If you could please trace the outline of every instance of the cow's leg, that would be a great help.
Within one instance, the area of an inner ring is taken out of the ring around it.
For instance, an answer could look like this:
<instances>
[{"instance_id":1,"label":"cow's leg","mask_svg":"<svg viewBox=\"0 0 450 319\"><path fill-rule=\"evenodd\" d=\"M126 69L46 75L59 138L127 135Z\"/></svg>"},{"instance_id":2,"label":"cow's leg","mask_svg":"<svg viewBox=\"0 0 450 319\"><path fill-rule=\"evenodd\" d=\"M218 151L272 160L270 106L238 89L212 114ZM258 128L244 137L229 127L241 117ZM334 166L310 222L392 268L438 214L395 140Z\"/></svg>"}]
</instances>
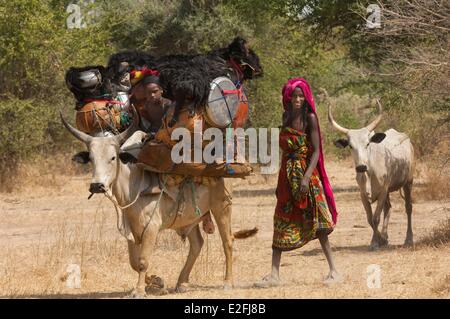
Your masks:
<instances>
[{"instance_id":1,"label":"cow's leg","mask_svg":"<svg viewBox=\"0 0 450 319\"><path fill-rule=\"evenodd\" d=\"M141 248L140 245L135 244L133 241L128 241L129 261L132 268L134 270L138 273L139 273L139 257ZM149 277L147 273L147 279L154 277L152 276ZM160 278L158 277L156 276L156 278Z\"/></svg>"},{"instance_id":2,"label":"cow's leg","mask_svg":"<svg viewBox=\"0 0 450 319\"><path fill-rule=\"evenodd\" d=\"M379 248L380 244L381 234L378 230L379 223L380 221L381 213L384 207L387 194L387 191L386 191L379 195L375 211L373 217L372 222L373 236L369 248L372 250Z\"/></svg>"},{"instance_id":3,"label":"cow's leg","mask_svg":"<svg viewBox=\"0 0 450 319\"><path fill-rule=\"evenodd\" d=\"M413 245L413 241L412 220L412 182L409 182L403 187L405 199L405 207L407 215L408 222L407 229L407 233L404 245L407 246L411 246Z\"/></svg>"},{"instance_id":4,"label":"cow's leg","mask_svg":"<svg viewBox=\"0 0 450 319\"><path fill-rule=\"evenodd\" d=\"M232 248L233 238L231 230L231 214L232 210L231 206L224 201L221 205L226 205L225 208L219 207L222 209L216 208L212 210L212 211L218 227L219 233L221 237L222 242L225 255L226 263L226 270L224 282L224 289L228 289L232 288L233 284L232 267Z\"/></svg>"},{"instance_id":5,"label":"cow's leg","mask_svg":"<svg viewBox=\"0 0 450 319\"><path fill-rule=\"evenodd\" d=\"M186 262L179 276L175 291L180 292L184 292L184 288L182 286L183 283L189 283L189 276L196 261L201 251L204 241L202 236L198 225L196 225L190 232L188 236L189 243L190 245L189 254L187 258Z\"/></svg>"},{"instance_id":6,"label":"cow's leg","mask_svg":"<svg viewBox=\"0 0 450 319\"><path fill-rule=\"evenodd\" d=\"M139 261L140 245L135 244L133 241L128 240L128 244L129 260L132 269L139 273Z\"/></svg>"},{"instance_id":7,"label":"cow's leg","mask_svg":"<svg viewBox=\"0 0 450 319\"><path fill-rule=\"evenodd\" d=\"M364 194L360 194L361 196L361 200L363 204L364 208L366 212L367 220L370 226L373 227L372 221L373 219L372 208L370 203L366 196Z\"/></svg>"},{"instance_id":8,"label":"cow's leg","mask_svg":"<svg viewBox=\"0 0 450 319\"><path fill-rule=\"evenodd\" d=\"M390 215L390 210L391 206L389 192L386 197L386 198L383 210L384 214L383 225L381 233L380 244L383 245L387 245L388 243L388 227Z\"/></svg>"},{"instance_id":9,"label":"cow's leg","mask_svg":"<svg viewBox=\"0 0 450 319\"><path fill-rule=\"evenodd\" d=\"M140 254L138 260L138 274L139 272L138 281L136 287L133 292L133 296L137 297L145 295L145 290L146 284L145 280L147 271L148 270L150 257L153 251L156 241L157 234L159 229L158 224L150 223L144 233L142 237Z\"/></svg>"}]
</instances>

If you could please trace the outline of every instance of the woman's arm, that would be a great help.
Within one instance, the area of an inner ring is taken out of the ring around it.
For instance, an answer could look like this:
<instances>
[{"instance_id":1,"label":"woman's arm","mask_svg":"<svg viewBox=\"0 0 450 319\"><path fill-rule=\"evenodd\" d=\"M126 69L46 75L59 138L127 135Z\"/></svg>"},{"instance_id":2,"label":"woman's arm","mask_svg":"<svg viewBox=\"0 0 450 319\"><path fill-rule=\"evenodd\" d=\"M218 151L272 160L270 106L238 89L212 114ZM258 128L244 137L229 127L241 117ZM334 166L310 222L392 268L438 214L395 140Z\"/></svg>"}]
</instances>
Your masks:
<instances>
[{"instance_id":1,"label":"woman's arm","mask_svg":"<svg viewBox=\"0 0 450 319\"><path fill-rule=\"evenodd\" d=\"M313 113L309 113L307 117L308 124L309 128L310 141L311 145L309 146L313 148L313 152L310 158L307 169L301 182L301 191L307 192L309 188L309 180L313 172L317 165L320 153L319 151L320 145L320 140L319 133L317 116Z\"/></svg>"}]
</instances>

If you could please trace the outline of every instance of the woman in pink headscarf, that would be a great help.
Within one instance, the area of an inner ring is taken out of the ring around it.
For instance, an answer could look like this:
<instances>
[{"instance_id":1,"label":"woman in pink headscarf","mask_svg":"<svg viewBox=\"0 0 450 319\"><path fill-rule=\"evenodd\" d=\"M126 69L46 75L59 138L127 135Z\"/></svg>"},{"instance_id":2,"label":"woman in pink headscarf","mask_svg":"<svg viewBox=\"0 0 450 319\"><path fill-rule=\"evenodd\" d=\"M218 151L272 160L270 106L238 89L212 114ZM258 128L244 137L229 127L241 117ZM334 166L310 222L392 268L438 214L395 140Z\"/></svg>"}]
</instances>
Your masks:
<instances>
[{"instance_id":1,"label":"woman in pink headscarf","mask_svg":"<svg viewBox=\"0 0 450 319\"><path fill-rule=\"evenodd\" d=\"M279 143L282 150L282 160L280 168L276 193L277 201L274 218L274 224L272 266L272 272L256 285L261 287L274 286L280 284L279 269L282 252L300 248L313 239L318 238L328 262L330 271L325 280L327 284L341 279L335 268L328 236L333 230L336 224L337 216L333 195L324 166L319 124L314 102L309 84L302 78L295 78L289 80L282 89L284 110L283 119L283 125L280 132Z\"/></svg>"}]
</instances>

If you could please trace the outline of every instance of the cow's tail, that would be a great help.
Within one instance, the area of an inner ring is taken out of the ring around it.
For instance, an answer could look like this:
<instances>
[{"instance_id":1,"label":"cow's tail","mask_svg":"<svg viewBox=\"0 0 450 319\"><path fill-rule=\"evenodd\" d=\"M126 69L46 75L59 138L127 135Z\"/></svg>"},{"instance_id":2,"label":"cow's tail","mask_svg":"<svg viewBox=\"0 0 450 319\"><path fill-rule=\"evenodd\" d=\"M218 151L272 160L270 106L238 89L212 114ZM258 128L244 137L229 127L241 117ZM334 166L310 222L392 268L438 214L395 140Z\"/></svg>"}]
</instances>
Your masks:
<instances>
[{"instance_id":1,"label":"cow's tail","mask_svg":"<svg viewBox=\"0 0 450 319\"><path fill-rule=\"evenodd\" d=\"M252 229L246 229L238 231L233 234L233 237L236 239L245 239L254 236L258 232L258 228L256 227Z\"/></svg>"}]
</instances>

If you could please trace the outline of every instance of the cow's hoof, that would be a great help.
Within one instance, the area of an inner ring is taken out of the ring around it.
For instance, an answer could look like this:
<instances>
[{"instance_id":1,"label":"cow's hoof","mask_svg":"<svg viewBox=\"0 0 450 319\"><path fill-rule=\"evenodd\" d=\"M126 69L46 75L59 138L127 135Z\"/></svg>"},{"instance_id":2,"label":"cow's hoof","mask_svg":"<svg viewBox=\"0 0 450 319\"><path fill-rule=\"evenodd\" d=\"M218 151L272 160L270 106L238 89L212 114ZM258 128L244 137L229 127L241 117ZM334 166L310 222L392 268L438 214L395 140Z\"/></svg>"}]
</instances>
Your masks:
<instances>
[{"instance_id":1,"label":"cow's hoof","mask_svg":"<svg viewBox=\"0 0 450 319\"><path fill-rule=\"evenodd\" d=\"M177 284L176 289L175 287L175 292L178 293L185 293L187 292L189 287L188 283L180 283L182 284Z\"/></svg>"},{"instance_id":2,"label":"cow's hoof","mask_svg":"<svg viewBox=\"0 0 450 319\"><path fill-rule=\"evenodd\" d=\"M389 242L387 238L381 237L380 237L378 241L379 246L382 247L388 246L388 244Z\"/></svg>"},{"instance_id":3,"label":"cow's hoof","mask_svg":"<svg viewBox=\"0 0 450 319\"><path fill-rule=\"evenodd\" d=\"M405 248L409 248L414 246L413 240L407 240L403 243L405 244L403 245Z\"/></svg>"},{"instance_id":4,"label":"cow's hoof","mask_svg":"<svg viewBox=\"0 0 450 319\"><path fill-rule=\"evenodd\" d=\"M142 299L146 297L146 295L145 291L140 290L142 289L136 289L137 288L133 289L133 290L130 295L130 298L135 299Z\"/></svg>"},{"instance_id":5,"label":"cow's hoof","mask_svg":"<svg viewBox=\"0 0 450 319\"><path fill-rule=\"evenodd\" d=\"M374 251L378 250L380 246L379 246L378 242L374 242L370 244L369 249L370 251Z\"/></svg>"},{"instance_id":6,"label":"cow's hoof","mask_svg":"<svg viewBox=\"0 0 450 319\"><path fill-rule=\"evenodd\" d=\"M330 273L324 278L323 283L326 285L331 285L341 283L343 280L342 276L338 273L335 271L330 271Z\"/></svg>"},{"instance_id":7,"label":"cow's hoof","mask_svg":"<svg viewBox=\"0 0 450 319\"><path fill-rule=\"evenodd\" d=\"M260 281L255 283L253 286L256 288L265 288L276 287L281 285L281 281L279 277L275 277L271 274L264 276Z\"/></svg>"},{"instance_id":8,"label":"cow's hoof","mask_svg":"<svg viewBox=\"0 0 450 319\"><path fill-rule=\"evenodd\" d=\"M169 291L165 288L161 288L154 286L148 286L147 285L146 290L147 295L161 296L169 294Z\"/></svg>"}]
</instances>

